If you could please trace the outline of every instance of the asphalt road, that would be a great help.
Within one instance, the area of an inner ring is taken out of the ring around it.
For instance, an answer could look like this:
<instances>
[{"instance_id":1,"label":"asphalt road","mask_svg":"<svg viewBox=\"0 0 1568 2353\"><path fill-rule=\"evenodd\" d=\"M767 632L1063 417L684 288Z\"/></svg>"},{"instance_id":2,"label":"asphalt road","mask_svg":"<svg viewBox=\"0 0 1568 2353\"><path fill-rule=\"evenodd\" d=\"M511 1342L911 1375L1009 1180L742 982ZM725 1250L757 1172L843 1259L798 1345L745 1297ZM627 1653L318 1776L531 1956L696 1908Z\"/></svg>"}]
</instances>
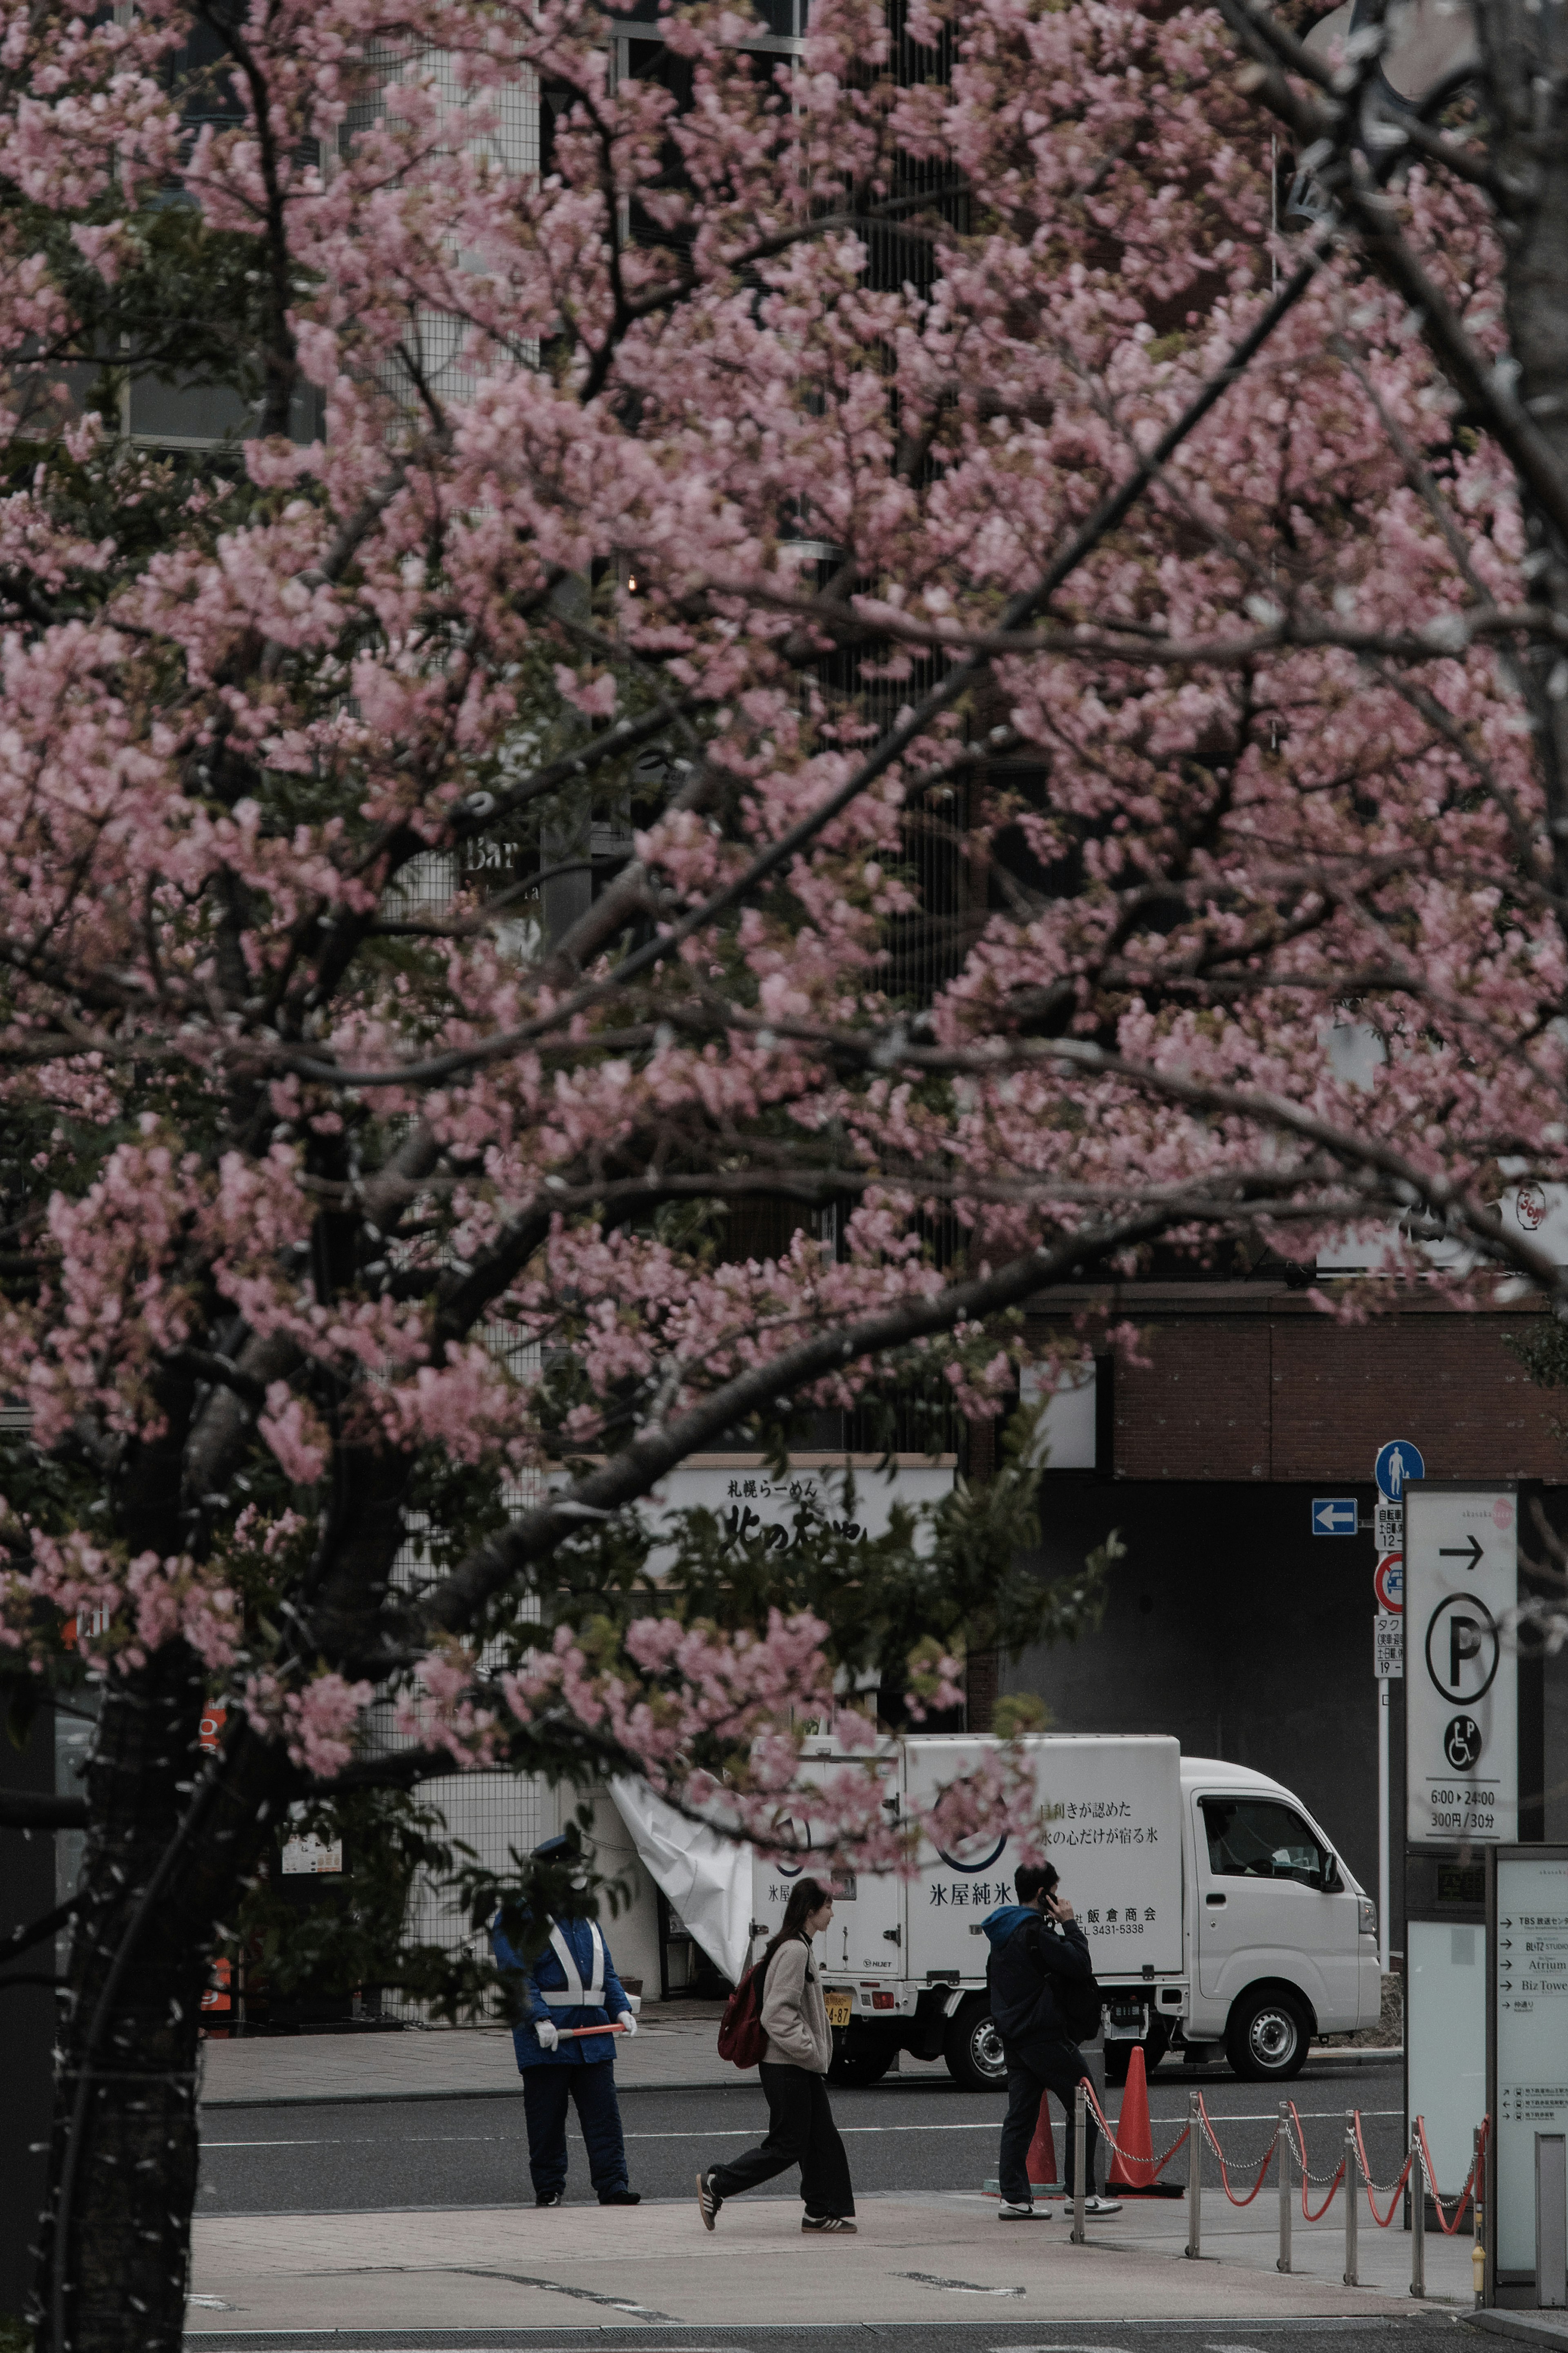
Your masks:
<instances>
[{"instance_id":1,"label":"asphalt road","mask_svg":"<svg viewBox=\"0 0 1568 2353\"><path fill-rule=\"evenodd\" d=\"M500 2206L531 2202L522 2099L444 2099L205 2111L199 2211L208 2214ZM944 2076L900 2081L897 2076L876 2087L834 2092L833 2105L859 2192L973 2190L995 2173L1003 2095L963 2092ZM766 2106L754 2078L737 2077L733 2085L689 2090L626 2090L621 2104L633 2186L653 2199L688 2195L699 2164L734 2155L763 2136ZM1301 2116L1312 2173L1328 2175L1338 2162L1348 2107L1361 2108L1368 2158L1379 2180L1393 2180L1401 2163L1401 2073L1395 2066L1314 2071L1288 2086ZM1203 2071L1201 2087L1236 2182L1248 2187L1273 2134L1279 2091ZM1161 2073L1150 2088L1154 2151L1167 2147L1185 2117L1189 2080ZM592 2198L574 2116L569 2127L569 2203ZM793 2174L752 2195L798 2196ZM1059 2166L1062 2120L1052 2105ZM1149 2353L1141 2335L1122 2353ZM1172 2169L1184 2179L1184 2153Z\"/></svg>"}]
</instances>

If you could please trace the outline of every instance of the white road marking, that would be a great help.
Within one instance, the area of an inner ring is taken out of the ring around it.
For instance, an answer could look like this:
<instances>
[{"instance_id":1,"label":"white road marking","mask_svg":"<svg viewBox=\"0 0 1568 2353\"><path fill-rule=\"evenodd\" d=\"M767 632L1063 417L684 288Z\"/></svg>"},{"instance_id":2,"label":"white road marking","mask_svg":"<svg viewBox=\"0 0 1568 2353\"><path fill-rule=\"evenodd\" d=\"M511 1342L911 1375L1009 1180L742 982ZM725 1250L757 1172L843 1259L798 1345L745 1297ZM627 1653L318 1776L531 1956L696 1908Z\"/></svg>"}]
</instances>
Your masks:
<instances>
[{"instance_id":1,"label":"white road marking","mask_svg":"<svg viewBox=\"0 0 1568 2353\"><path fill-rule=\"evenodd\" d=\"M357 2137L325 2137L252 2141L203 2140L203 2150L262 2149L320 2146L361 2146L369 2147L501 2144L515 2141L520 2135L485 2135ZM839 2126L841 2137L908 2134L999 2132L1000 2119L978 2121ZM756 2125L739 2128L699 2128L625 2133L624 2139L630 2142L755 2137ZM1276 2111L1215 2115L1212 2119L1216 2126L1232 2122L1279 2122ZM1343 2109L1325 2112L1300 2111L1301 2121L1342 2122ZM1387 2120L1403 2116L1403 2110L1361 2111L1364 2121ZM1176 2124L1184 2119L1152 2117L1152 2123ZM1257 2348L1237 2348L1234 2353L1257 2353ZM1121 2348L1105 2348L1103 2353L1121 2353Z\"/></svg>"}]
</instances>

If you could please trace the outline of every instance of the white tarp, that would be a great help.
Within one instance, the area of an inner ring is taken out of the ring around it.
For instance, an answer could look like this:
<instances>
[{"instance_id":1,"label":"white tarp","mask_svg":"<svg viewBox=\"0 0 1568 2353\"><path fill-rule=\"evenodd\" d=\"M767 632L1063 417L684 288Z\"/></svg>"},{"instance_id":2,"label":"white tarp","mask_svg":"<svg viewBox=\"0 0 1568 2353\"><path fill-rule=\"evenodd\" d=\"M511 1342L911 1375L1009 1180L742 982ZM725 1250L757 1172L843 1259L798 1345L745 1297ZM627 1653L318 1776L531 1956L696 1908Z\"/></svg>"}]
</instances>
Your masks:
<instances>
[{"instance_id":1,"label":"white tarp","mask_svg":"<svg viewBox=\"0 0 1568 2353\"><path fill-rule=\"evenodd\" d=\"M752 1911L752 1851L680 1816L639 1779L623 1776L610 1781L611 1793L644 1864L681 1921L724 1975L737 1983L748 1963Z\"/></svg>"}]
</instances>

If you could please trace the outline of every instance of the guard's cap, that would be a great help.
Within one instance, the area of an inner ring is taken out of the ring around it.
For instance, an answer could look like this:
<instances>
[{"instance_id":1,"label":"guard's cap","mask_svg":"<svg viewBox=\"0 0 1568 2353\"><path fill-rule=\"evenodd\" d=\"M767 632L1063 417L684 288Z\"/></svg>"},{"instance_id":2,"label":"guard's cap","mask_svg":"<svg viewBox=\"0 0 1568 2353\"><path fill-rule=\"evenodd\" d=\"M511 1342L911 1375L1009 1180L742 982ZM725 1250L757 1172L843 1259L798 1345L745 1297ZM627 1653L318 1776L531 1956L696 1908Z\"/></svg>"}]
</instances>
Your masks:
<instances>
[{"instance_id":1,"label":"guard's cap","mask_svg":"<svg viewBox=\"0 0 1568 2353\"><path fill-rule=\"evenodd\" d=\"M538 1862L563 1863L580 1858L580 1841L574 1832L565 1832L545 1841L531 1851L531 1859Z\"/></svg>"}]
</instances>

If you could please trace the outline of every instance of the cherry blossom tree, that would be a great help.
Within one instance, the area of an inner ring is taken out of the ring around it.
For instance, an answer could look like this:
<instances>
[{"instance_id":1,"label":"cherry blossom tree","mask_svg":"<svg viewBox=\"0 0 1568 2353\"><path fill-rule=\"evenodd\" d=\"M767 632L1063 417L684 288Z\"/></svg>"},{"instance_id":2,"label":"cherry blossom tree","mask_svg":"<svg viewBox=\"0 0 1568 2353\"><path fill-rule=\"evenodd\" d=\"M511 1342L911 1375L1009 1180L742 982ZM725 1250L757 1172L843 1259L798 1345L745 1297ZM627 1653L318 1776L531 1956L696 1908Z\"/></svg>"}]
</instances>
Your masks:
<instances>
[{"instance_id":1,"label":"cherry blossom tree","mask_svg":"<svg viewBox=\"0 0 1568 2353\"><path fill-rule=\"evenodd\" d=\"M1562 1007L1568 881L1568 392L1561 13L1498 0L1479 16L1479 73L1401 109L1378 77L1394 12L1312 52L1255 0L1180 7L1108 0L817 0L797 54L744 11L697 5L633 20L575 0L155 0L88 19L15 8L0 47L5 496L0 509L0 932L6 984L3 1387L33 1418L8 1481L0 1640L17 1701L86 1674L101 1693L64 2016L39 2343L177 2342L196 2155L192 2086L202 1977L289 1803L356 1802L472 1763L581 1776L626 1768L735 1833L770 1837L806 1714L868 1741L864 1672L897 1672L918 1707L952 1699L966 1632L1016 1644L1082 1611L1015 1568L1029 1482L1021 1465L862 1556L810 1517L788 1556L689 1524L658 1577L638 1503L692 1452L741 1436L781 1458L809 1416L940 1388L973 1421L1013 1394L1026 1308L1171 1252L1268 1248L1306 1263L1323 1233L1417 1217L1387 1264L1563 1299L1557 1271L1497 1205L1505 1176L1568 1177ZM158 374L254 404L229 447L182 456L124 429ZM908 1862L851 1770L814 1799L820 1830L869 1864ZM944 1800L950 1831L997 1812L1027 1836L1034 1794L1006 1752ZM542 919L555 884L592 869L595 831L625 843L565 923ZM735 1243L758 1200L788 1211L776 1249ZM1279 226L1298 168L1318 193L1305 230ZM216 1754L195 1745L211 1703L228 1711Z\"/></svg>"}]
</instances>

